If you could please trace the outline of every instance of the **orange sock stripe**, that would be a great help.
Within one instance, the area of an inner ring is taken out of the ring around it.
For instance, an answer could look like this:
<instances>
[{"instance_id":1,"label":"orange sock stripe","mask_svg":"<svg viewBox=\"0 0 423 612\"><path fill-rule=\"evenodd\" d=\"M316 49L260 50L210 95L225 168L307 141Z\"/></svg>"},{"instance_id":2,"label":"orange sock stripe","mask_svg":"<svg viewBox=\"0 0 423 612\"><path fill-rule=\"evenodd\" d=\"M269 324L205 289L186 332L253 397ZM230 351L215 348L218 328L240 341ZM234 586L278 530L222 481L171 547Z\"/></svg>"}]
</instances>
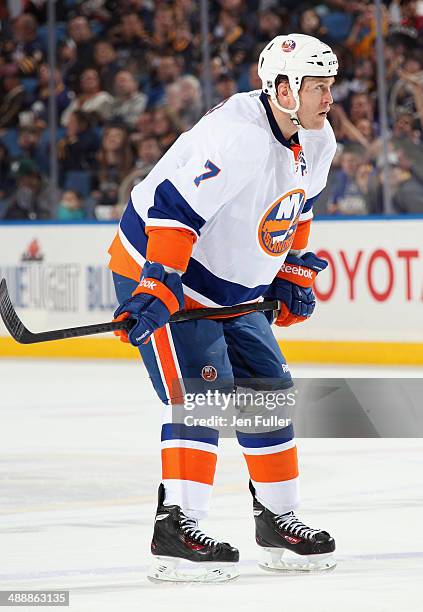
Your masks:
<instances>
[{"instance_id":1,"label":"orange sock stripe","mask_svg":"<svg viewBox=\"0 0 423 612\"><path fill-rule=\"evenodd\" d=\"M215 471L217 458L216 454L202 450L182 448L166 448L161 450L162 464L162 479L171 479L188 480L205 484L213 485Z\"/></svg>"},{"instance_id":2,"label":"orange sock stripe","mask_svg":"<svg viewBox=\"0 0 423 612\"><path fill-rule=\"evenodd\" d=\"M167 326L158 329L154 334L155 343L158 355L165 380L166 386L170 395L169 399L172 404L182 403L184 395L179 378L178 371L173 356L169 338Z\"/></svg>"},{"instance_id":3,"label":"orange sock stripe","mask_svg":"<svg viewBox=\"0 0 423 612\"><path fill-rule=\"evenodd\" d=\"M298 476L298 468L297 449L294 447L274 454L258 455L244 455L248 468L251 479L256 482L279 482L293 479Z\"/></svg>"}]
</instances>

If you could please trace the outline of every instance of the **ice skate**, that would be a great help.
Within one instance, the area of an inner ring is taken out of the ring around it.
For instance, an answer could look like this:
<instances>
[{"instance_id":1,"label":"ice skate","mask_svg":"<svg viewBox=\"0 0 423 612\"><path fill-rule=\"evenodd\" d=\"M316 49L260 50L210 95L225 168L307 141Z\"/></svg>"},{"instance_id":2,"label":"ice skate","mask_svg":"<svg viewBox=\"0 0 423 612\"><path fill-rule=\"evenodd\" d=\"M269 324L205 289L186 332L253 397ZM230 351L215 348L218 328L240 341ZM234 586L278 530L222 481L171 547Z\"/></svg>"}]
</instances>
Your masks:
<instances>
[{"instance_id":1,"label":"ice skate","mask_svg":"<svg viewBox=\"0 0 423 612\"><path fill-rule=\"evenodd\" d=\"M228 581L238 576L237 562L239 561L239 551L227 543L219 542L203 533L199 528L197 520L186 516L178 505L164 506L164 488L162 483L159 488L159 500L151 546L151 551L155 558L153 565L148 574L148 578L153 581L192 582L220 583Z\"/></svg>"},{"instance_id":2,"label":"ice skate","mask_svg":"<svg viewBox=\"0 0 423 612\"><path fill-rule=\"evenodd\" d=\"M293 512L278 515L265 508L255 497L255 490L250 482L250 490L253 496L253 507L256 529L256 541L261 550L261 559L258 566L268 571L295 572L308 572L329 570L334 568L336 564L332 554L335 549L335 540L325 531L310 528L297 519Z\"/></svg>"}]
</instances>

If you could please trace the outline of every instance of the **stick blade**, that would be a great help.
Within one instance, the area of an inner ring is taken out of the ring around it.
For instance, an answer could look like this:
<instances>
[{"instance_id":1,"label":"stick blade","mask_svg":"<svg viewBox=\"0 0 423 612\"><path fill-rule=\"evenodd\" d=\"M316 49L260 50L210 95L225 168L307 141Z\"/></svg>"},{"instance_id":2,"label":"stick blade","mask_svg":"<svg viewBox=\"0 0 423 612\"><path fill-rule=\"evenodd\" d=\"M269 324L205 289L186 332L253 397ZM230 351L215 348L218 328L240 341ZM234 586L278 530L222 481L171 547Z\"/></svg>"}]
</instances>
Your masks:
<instances>
[{"instance_id":1,"label":"stick blade","mask_svg":"<svg viewBox=\"0 0 423 612\"><path fill-rule=\"evenodd\" d=\"M18 342L24 344L28 343L27 339L30 334L21 321L16 313L7 290L6 280L2 279L0 283L0 314L4 324L11 336Z\"/></svg>"}]
</instances>

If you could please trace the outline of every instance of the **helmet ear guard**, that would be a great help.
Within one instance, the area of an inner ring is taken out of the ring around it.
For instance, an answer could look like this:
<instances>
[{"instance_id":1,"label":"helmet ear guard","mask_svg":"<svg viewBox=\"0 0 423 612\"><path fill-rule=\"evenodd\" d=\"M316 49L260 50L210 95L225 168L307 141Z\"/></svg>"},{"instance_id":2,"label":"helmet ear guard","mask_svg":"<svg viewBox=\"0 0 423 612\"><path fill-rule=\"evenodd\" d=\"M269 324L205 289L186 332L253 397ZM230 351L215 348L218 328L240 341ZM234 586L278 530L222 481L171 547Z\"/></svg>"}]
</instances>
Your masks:
<instances>
[{"instance_id":1,"label":"helmet ear guard","mask_svg":"<svg viewBox=\"0 0 423 612\"><path fill-rule=\"evenodd\" d=\"M269 96L277 108L283 112L291 115L291 119L296 125L300 125L297 115L300 106L299 91L302 83L302 79L306 76L323 77L321 78L336 76L338 68L338 60L329 46L314 37L300 34L290 34L286 36L277 36L264 48L259 57L258 74L262 81L263 92ZM279 75L286 75L295 101L295 109L287 109L281 106L277 99L277 93L276 80Z\"/></svg>"}]
</instances>

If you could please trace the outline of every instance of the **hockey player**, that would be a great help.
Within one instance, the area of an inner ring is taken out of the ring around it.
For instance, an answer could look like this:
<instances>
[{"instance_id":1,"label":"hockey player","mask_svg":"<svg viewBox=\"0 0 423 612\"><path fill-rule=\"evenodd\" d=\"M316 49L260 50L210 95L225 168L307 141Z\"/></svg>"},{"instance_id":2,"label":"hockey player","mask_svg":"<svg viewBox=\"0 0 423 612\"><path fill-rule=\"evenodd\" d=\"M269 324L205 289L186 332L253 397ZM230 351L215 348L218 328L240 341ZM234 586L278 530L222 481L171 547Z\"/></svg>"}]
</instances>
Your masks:
<instances>
[{"instance_id":1,"label":"hockey player","mask_svg":"<svg viewBox=\"0 0 423 612\"><path fill-rule=\"evenodd\" d=\"M201 531L197 521L207 514L214 476L219 432L214 427L190 426L172 419L172 407L182 403L189 383L196 380L196 392L218 387L221 381L268 379L279 389L287 389L294 384L265 314L254 311L239 317L206 319L169 325L170 315L181 309L228 306L258 301L263 296L282 301L275 325L286 326L307 320L314 310L313 280L328 263L309 252L301 255L308 243L313 203L324 188L337 143L327 118L332 100L330 89L339 64L331 48L311 36L295 34L275 37L261 53L258 68L263 90L236 94L207 113L189 132L182 134L145 179L134 188L109 253L119 305L115 318L131 317L135 322L129 334L117 332L138 347L158 396L164 403L162 433L162 479L151 549L157 561L150 574L153 579L221 581L237 576L238 549L218 541ZM294 514L298 501L298 465L292 426L256 433L236 431L248 467L256 528L256 540L264 555L262 568L279 570L312 570L333 568L334 540L327 532L304 525ZM181 561L192 561L193 573L185 574L177 568ZM294 564L281 558L286 549L296 553Z\"/></svg>"}]
</instances>

